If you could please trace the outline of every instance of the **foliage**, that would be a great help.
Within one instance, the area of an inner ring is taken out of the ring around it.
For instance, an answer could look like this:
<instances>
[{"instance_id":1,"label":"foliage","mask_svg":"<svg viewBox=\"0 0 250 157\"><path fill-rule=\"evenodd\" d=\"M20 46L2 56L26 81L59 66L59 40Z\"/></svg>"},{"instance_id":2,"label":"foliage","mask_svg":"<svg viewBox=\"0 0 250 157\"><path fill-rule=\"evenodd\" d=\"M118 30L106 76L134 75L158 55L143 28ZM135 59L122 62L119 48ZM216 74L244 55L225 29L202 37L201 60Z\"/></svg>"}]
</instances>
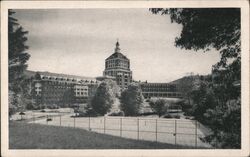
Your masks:
<instances>
[{"instance_id":1,"label":"foliage","mask_svg":"<svg viewBox=\"0 0 250 157\"><path fill-rule=\"evenodd\" d=\"M171 22L174 22L183 26L180 36L175 39L175 43L176 47L197 51L202 50L205 52L213 48L219 51L221 55L221 59L217 64L213 66L212 73L212 82L206 85L202 85L196 90L192 92L192 98L195 104L196 104L193 109L193 113L197 119L204 122L213 130L213 134L203 139L220 148L240 148L241 130L241 115L240 111L241 105L240 101L241 91L240 85L241 75L241 23L240 8L175 8L167 9L159 8L149 9L153 14L161 13L162 15L167 14L170 16ZM240 100L236 103L229 103L236 100ZM239 85L235 85L235 82L239 82Z\"/></svg>"},{"instance_id":2,"label":"foliage","mask_svg":"<svg viewBox=\"0 0 250 157\"><path fill-rule=\"evenodd\" d=\"M166 103L164 99L158 99L155 101L151 100L149 103L149 104L153 111L157 113L159 117L163 114L165 113L165 111Z\"/></svg>"},{"instance_id":3,"label":"foliage","mask_svg":"<svg viewBox=\"0 0 250 157\"><path fill-rule=\"evenodd\" d=\"M120 96L120 88L115 81L111 80L112 79L108 79L104 81L109 85L112 90L110 91L112 91L112 95L118 97Z\"/></svg>"},{"instance_id":4,"label":"foliage","mask_svg":"<svg viewBox=\"0 0 250 157\"><path fill-rule=\"evenodd\" d=\"M97 90L94 96L91 101L91 106L89 106L91 110L92 110L98 114L103 115L110 111L111 108L114 102L114 100L115 96L110 84L107 82L105 81L101 83L97 89Z\"/></svg>"},{"instance_id":5,"label":"foliage","mask_svg":"<svg viewBox=\"0 0 250 157\"><path fill-rule=\"evenodd\" d=\"M92 116L93 117L98 116L98 113L93 109L91 105L91 102L92 98L89 103L88 101L88 103L83 105L82 107L80 104L79 108L75 108L74 111L76 114L77 115L80 117L88 117Z\"/></svg>"},{"instance_id":6,"label":"foliage","mask_svg":"<svg viewBox=\"0 0 250 157\"><path fill-rule=\"evenodd\" d=\"M235 57L240 57L240 37L241 33L240 28L241 21L240 10L239 8L208 8L204 9L200 8L194 9L196 8L176 8L170 9L156 8L150 10L154 13L169 14L171 19L171 22L175 22L183 25L182 31L180 36L175 39L176 46L187 49L199 50L200 49L207 51L212 47L218 49L216 50L221 50L222 58L221 63L226 63L224 59Z\"/></svg>"},{"instance_id":7,"label":"foliage","mask_svg":"<svg viewBox=\"0 0 250 157\"><path fill-rule=\"evenodd\" d=\"M176 106L180 106L183 112L187 112L192 108L192 104L186 103L185 99L181 99L180 101L175 103ZM191 98L191 93L190 95L190 100Z\"/></svg>"},{"instance_id":8,"label":"foliage","mask_svg":"<svg viewBox=\"0 0 250 157\"><path fill-rule=\"evenodd\" d=\"M118 111L120 112L113 112L108 115L110 116L124 116L124 112L122 111Z\"/></svg>"},{"instance_id":9,"label":"foliage","mask_svg":"<svg viewBox=\"0 0 250 157\"><path fill-rule=\"evenodd\" d=\"M159 8L149 9L154 13L169 14L172 22L183 25L182 31L180 37L177 37L175 41L176 46L181 48L197 50L202 50L207 51L213 48L220 51L221 56L221 60L213 67L217 69L224 68L231 69L231 75L237 78L240 78L241 49L241 25L240 27L241 22L240 9L238 8L208 8L204 9L198 8L197 9L191 8L175 8L167 9Z\"/></svg>"},{"instance_id":10,"label":"foliage","mask_svg":"<svg viewBox=\"0 0 250 157\"><path fill-rule=\"evenodd\" d=\"M239 100L237 101L229 101L227 105L223 106L216 106L215 109L210 109L204 114L207 119L207 122L209 126L214 132L213 134L205 138L205 140L209 142L216 147L223 148L240 148L241 146L241 118L241 104Z\"/></svg>"},{"instance_id":11,"label":"foliage","mask_svg":"<svg viewBox=\"0 0 250 157\"><path fill-rule=\"evenodd\" d=\"M208 87L208 82L202 82L199 88L198 89L193 91L192 94L192 99L195 105L194 104L193 111L193 116L195 116L197 120L201 121L202 122L206 122L206 118L202 115L206 112L207 109L212 109L218 104L215 101L216 98L214 93L212 89Z\"/></svg>"},{"instance_id":12,"label":"foliage","mask_svg":"<svg viewBox=\"0 0 250 157\"><path fill-rule=\"evenodd\" d=\"M35 80L41 80L41 76L39 72L36 72L35 76L34 77Z\"/></svg>"},{"instance_id":13,"label":"foliage","mask_svg":"<svg viewBox=\"0 0 250 157\"><path fill-rule=\"evenodd\" d=\"M20 81L24 80L23 79L23 71L27 68L27 64L26 63L28 60L30 56L27 52L25 52L28 48L29 47L25 44L27 40L26 34L29 32L23 30L23 27L18 24L16 19L12 17L11 17L14 13L13 11L9 10L8 25L8 34L9 40L8 44L9 52L9 63L8 61L9 67L9 89L15 92L19 92L21 90L20 85Z\"/></svg>"},{"instance_id":14,"label":"foliage","mask_svg":"<svg viewBox=\"0 0 250 157\"><path fill-rule=\"evenodd\" d=\"M189 75L191 76L186 76L176 81L176 82L178 85L178 90L181 92L184 99L187 100L188 105L191 105L191 93L194 88L195 81L196 79L194 75Z\"/></svg>"},{"instance_id":15,"label":"foliage","mask_svg":"<svg viewBox=\"0 0 250 157\"><path fill-rule=\"evenodd\" d=\"M164 115L163 118L173 118L173 116L172 115L168 113L169 114Z\"/></svg>"},{"instance_id":16,"label":"foliage","mask_svg":"<svg viewBox=\"0 0 250 157\"><path fill-rule=\"evenodd\" d=\"M47 108L50 109L59 109L58 105L54 104L50 104L52 105L48 105Z\"/></svg>"},{"instance_id":17,"label":"foliage","mask_svg":"<svg viewBox=\"0 0 250 157\"><path fill-rule=\"evenodd\" d=\"M173 117L177 119L180 119L180 115L174 115Z\"/></svg>"},{"instance_id":18,"label":"foliage","mask_svg":"<svg viewBox=\"0 0 250 157\"><path fill-rule=\"evenodd\" d=\"M18 99L20 94L22 95L20 96L25 96L24 83L24 78L23 71L27 68L27 64L26 64L30 56L26 51L29 48L26 44L27 39L26 35L28 32L23 30L23 27L18 24L16 19L11 16L16 13L9 9L8 16L8 58L9 82L9 90L11 93L12 91L14 96L9 96L9 101L14 103L9 107L13 108L11 106L15 106L14 108L18 108ZM10 115L14 113L15 112L11 109L12 110L10 114ZM10 100L13 99L15 100Z\"/></svg>"},{"instance_id":19,"label":"foliage","mask_svg":"<svg viewBox=\"0 0 250 157\"><path fill-rule=\"evenodd\" d=\"M120 107L121 111L123 111L126 117L127 116L134 116L138 115L143 102L143 97L142 92L138 84L133 83L128 86L128 89L124 90L121 94L120 103L121 101Z\"/></svg>"}]
</instances>

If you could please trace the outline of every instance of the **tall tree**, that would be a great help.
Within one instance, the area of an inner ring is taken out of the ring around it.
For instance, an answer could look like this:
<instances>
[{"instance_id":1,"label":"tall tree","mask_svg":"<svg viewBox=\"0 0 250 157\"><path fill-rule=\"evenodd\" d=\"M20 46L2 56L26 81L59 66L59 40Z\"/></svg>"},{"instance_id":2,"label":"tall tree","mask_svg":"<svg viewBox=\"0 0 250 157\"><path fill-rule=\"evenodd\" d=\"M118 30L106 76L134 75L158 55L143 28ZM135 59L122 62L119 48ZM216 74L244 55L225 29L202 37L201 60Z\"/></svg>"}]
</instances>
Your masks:
<instances>
[{"instance_id":1,"label":"tall tree","mask_svg":"<svg viewBox=\"0 0 250 157\"><path fill-rule=\"evenodd\" d=\"M196 119L203 123L207 124L207 119L204 115L208 109L214 109L217 104L216 102L216 98L213 89L209 87L209 82L204 81L202 82L201 82L199 87L196 89L192 91L191 96L194 104L193 109L193 117L194 115Z\"/></svg>"},{"instance_id":2,"label":"tall tree","mask_svg":"<svg viewBox=\"0 0 250 157\"><path fill-rule=\"evenodd\" d=\"M214 134L207 138L208 142L216 141L221 143L219 146L222 148L240 148L240 132L241 128L240 111L241 106L240 99L240 87L233 85L241 79L241 15L240 8L179 8L163 9L165 8L154 8L149 10L155 14L159 13L163 15L168 14L172 22L183 25L180 36L175 39L175 46L178 47L190 50L202 50L205 52L213 48L219 51L221 58L217 64L213 66L212 75L216 75L217 79L215 82L213 79L212 92L207 92L206 89L196 93L201 95L203 99L202 101L198 101L201 108L208 111L203 115L198 115L204 118L209 119L211 123L208 125L214 130ZM211 109L206 109L205 101L210 101L214 99L217 101L217 106ZM238 125L231 125L232 128L228 130L226 126L232 122ZM230 103L233 100L239 103ZM228 107L229 103L234 108ZM220 125L216 124L220 121ZM228 142L227 144L223 144L223 143Z\"/></svg>"},{"instance_id":3,"label":"tall tree","mask_svg":"<svg viewBox=\"0 0 250 157\"><path fill-rule=\"evenodd\" d=\"M149 103L149 104L153 111L155 111L158 115L159 117L163 115L162 114L166 113L165 112L166 103L164 99L158 99L154 101L152 99Z\"/></svg>"},{"instance_id":4,"label":"tall tree","mask_svg":"<svg viewBox=\"0 0 250 157\"><path fill-rule=\"evenodd\" d=\"M91 109L95 111L96 113L100 115L104 115L109 112L114 102L114 100L115 96L113 91L109 83L104 81L98 87L94 96L91 101Z\"/></svg>"},{"instance_id":5,"label":"tall tree","mask_svg":"<svg viewBox=\"0 0 250 157\"><path fill-rule=\"evenodd\" d=\"M213 48L220 51L221 55L221 59L218 65L224 67L228 64L228 59L240 60L241 50L241 42L240 38L241 34L240 26L241 22L240 9L238 8L208 8L204 9L198 8L175 8L167 9L159 8L149 9L155 14L159 13L163 15L168 14L170 15L171 21L182 25L183 26L180 37L175 38L175 42L176 46L181 48L207 51Z\"/></svg>"},{"instance_id":6,"label":"tall tree","mask_svg":"<svg viewBox=\"0 0 250 157\"><path fill-rule=\"evenodd\" d=\"M143 96L139 85L137 84L133 83L128 86L128 89L124 90L121 94L120 103L121 101L120 107L121 111L123 111L126 116L135 116L139 114L143 101Z\"/></svg>"},{"instance_id":7,"label":"tall tree","mask_svg":"<svg viewBox=\"0 0 250 157\"><path fill-rule=\"evenodd\" d=\"M9 97L9 101L12 102L17 102L17 100L10 100L13 99L18 99L18 97L24 93L24 89L21 84L24 84L24 77L23 73L24 71L27 67L27 62L30 57L30 55L25 51L29 48L26 44L27 38L26 36L28 32L24 31L23 27L19 25L17 19L13 18L12 16L15 12L9 9L8 14L8 52L9 56L8 60L9 80L9 89L10 93L12 93ZM18 104L16 103L12 103L14 104L10 104L10 107L16 106Z\"/></svg>"}]
</instances>

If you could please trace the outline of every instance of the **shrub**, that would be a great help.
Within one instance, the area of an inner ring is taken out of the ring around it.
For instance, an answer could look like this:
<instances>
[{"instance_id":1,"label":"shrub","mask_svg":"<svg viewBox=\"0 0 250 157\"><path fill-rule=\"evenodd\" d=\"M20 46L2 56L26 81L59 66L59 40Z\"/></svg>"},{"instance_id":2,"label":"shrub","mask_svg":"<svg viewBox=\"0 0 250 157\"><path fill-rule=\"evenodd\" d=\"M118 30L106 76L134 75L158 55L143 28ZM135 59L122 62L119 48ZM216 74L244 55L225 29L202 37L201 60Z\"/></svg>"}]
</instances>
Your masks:
<instances>
[{"instance_id":1,"label":"shrub","mask_svg":"<svg viewBox=\"0 0 250 157\"><path fill-rule=\"evenodd\" d=\"M34 109L34 105L31 103L27 103L26 108L28 110L33 110Z\"/></svg>"},{"instance_id":2,"label":"shrub","mask_svg":"<svg viewBox=\"0 0 250 157\"><path fill-rule=\"evenodd\" d=\"M52 118L47 118L47 121L52 121Z\"/></svg>"},{"instance_id":3,"label":"shrub","mask_svg":"<svg viewBox=\"0 0 250 157\"><path fill-rule=\"evenodd\" d=\"M173 118L173 116L169 114L167 114L162 117L164 118Z\"/></svg>"},{"instance_id":4,"label":"shrub","mask_svg":"<svg viewBox=\"0 0 250 157\"><path fill-rule=\"evenodd\" d=\"M192 116L193 114L193 110L191 109L187 109L184 113L185 116Z\"/></svg>"},{"instance_id":5,"label":"shrub","mask_svg":"<svg viewBox=\"0 0 250 157\"><path fill-rule=\"evenodd\" d=\"M180 115L174 115L173 118L180 119Z\"/></svg>"},{"instance_id":6,"label":"shrub","mask_svg":"<svg viewBox=\"0 0 250 157\"><path fill-rule=\"evenodd\" d=\"M17 107L13 105L12 104L9 108L9 117L10 117L17 112Z\"/></svg>"},{"instance_id":7,"label":"shrub","mask_svg":"<svg viewBox=\"0 0 250 157\"><path fill-rule=\"evenodd\" d=\"M59 107L55 104L51 104L53 105L48 105L47 108L50 109L58 109Z\"/></svg>"},{"instance_id":8,"label":"shrub","mask_svg":"<svg viewBox=\"0 0 250 157\"><path fill-rule=\"evenodd\" d=\"M109 114L109 116L124 116L124 112L122 111L118 111L120 112L114 112Z\"/></svg>"},{"instance_id":9,"label":"shrub","mask_svg":"<svg viewBox=\"0 0 250 157\"><path fill-rule=\"evenodd\" d=\"M157 113L155 112L147 112L143 113L141 113L139 114L143 116L150 115L155 115Z\"/></svg>"}]
</instances>

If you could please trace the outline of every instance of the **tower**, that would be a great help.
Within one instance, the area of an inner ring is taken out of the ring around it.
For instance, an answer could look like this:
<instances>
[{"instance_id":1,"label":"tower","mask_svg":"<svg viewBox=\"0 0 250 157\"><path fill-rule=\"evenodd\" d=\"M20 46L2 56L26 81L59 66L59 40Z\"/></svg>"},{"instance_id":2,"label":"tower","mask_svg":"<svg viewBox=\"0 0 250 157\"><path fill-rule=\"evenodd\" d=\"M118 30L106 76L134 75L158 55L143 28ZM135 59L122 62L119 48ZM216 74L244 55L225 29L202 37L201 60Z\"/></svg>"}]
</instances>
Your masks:
<instances>
[{"instance_id":1,"label":"tower","mask_svg":"<svg viewBox=\"0 0 250 157\"><path fill-rule=\"evenodd\" d=\"M120 52L120 45L118 41L117 40L116 45L114 51L114 53L105 60L105 69L103 73L104 76L112 76L116 78L116 81L122 90L123 89L127 88L128 86L132 81L132 72L130 69L130 60L124 55Z\"/></svg>"}]
</instances>

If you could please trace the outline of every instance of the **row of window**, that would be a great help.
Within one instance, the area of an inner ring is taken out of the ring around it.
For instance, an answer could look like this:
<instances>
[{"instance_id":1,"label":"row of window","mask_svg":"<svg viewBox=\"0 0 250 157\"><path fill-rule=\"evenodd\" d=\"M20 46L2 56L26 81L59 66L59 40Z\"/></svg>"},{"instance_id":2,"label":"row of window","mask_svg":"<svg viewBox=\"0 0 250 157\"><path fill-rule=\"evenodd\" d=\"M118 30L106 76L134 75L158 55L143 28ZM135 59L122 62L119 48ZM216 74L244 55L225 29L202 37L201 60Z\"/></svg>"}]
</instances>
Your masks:
<instances>
[{"instance_id":1,"label":"row of window","mask_svg":"<svg viewBox=\"0 0 250 157\"><path fill-rule=\"evenodd\" d=\"M125 77L132 77L129 75L131 74L127 72L113 71L105 71L105 75L113 76L120 77L124 76Z\"/></svg>"},{"instance_id":2,"label":"row of window","mask_svg":"<svg viewBox=\"0 0 250 157\"><path fill-rule=\"evenodd\" d=\"M77 89L74 90L77 91L88 91L88 89L86 88L80 88L82 89L77 88Z\"/></svg>"},{"instance_id":3,"label":"row of window","mask_svg":"<svg viewBox=\"0 0 250 157\"><path fill-rule=\"evenodd\" d=\"M57 77L59 78L55 77L49 77L46 76L42 77L42 79L49 80L56 80L61 83L68 83L64 81L68 81L70 83L74 83L78 81L89 83L93 83L97 81L89 80L82 80L70 78L63 78Z\"/></svg>"},{"instance_id":4,"label":"row of window","mask_svg":"<svg viewBox=\"0 0 250 157\"><path fill-rule=\"evenodd\" d=\"M88 93L86 92L75 92L75 96L88 96Z\"/></svg>"},{"instance_id":5,"label":"row of window","mask_svg":"<svg viewBox=\"0 0 250 157\"><path fill-rule=\"evenodd\" d=\"M172 91L176 91L176 89L174 88L141 88L143 92L144 90L146 92L147 91L151 92L156 91L167 91L165 92Z\"/></svg>"},{"instance_id":6,"label":"row of window","mask_svg":"<svg viewBox=\"0 0 250 157\"><path fill-rule=\"evenodd\" d=\"M144 93L142 94L146 97L181 97L181 94L179 93Z\"/></svg>"},{"instance_id":7,"label":"row of window","mask_svg":"<svg viewBox=\"0 0 250 157\"><path fill-rule=\"evenodd\" d=\"M153 87L160 88L164 88L168 87L166 88L172 87L176 87L176 85L172 84L141 84L142 89L143 87L146 88L155 88Z\"/></svg>"}]
</instances>

